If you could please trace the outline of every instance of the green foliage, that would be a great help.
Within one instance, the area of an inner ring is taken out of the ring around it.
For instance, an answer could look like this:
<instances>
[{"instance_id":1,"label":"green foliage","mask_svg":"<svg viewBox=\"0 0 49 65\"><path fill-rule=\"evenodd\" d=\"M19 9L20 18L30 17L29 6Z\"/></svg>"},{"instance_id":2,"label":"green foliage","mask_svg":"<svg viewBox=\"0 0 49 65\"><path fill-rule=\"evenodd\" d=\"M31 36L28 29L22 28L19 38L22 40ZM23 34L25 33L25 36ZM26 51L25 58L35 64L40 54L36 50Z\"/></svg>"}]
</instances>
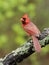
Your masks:
<instances>
[{"instance_id":1,"label":"green foliage","mask_svg":"<svg viewBox=\"0 0 49 65\"><path fill-rule=\"evenodd\" d=\"M18 24L14 24L12 27L13 31L16 32L17 35L21 36L25 35L25 33L21 26Z\"/></svg>"},{"instance_id":2,"label":"green foliage","mask_svg":"<svg viewBox=\"0 0 49 65\"><path fill-rule=\"evenodd\" d=\"M2 34L1 36L0 34L0 47L2 47L6 42L7 44L8 38L7 36Z\"/></svg>"},{"instance_id":3,"label":"green foliage","mask_svg":"<svg viewBox=\"0 0 49 65\"><path fill-rule=\"evenodd\" d=\"M20 23L20 19L22 16L22 14L27 13L31 18L35 18L33 17L37 14L35 14L36 5L33 3L28 3L28 0L20 0L22 1L18 0L0 0L0 30L2 34L1 34L0 43L0 47L4 46L3 45L7 46L4 44L8 43L11 44L9 43L16 44L14 43L20 44L24 43L27 39L28 38L24 38L27 36L25 31L23 29ZM7 43L7 38L9 40ZM3 34L7 34L5 36ZM21 17L20 18L20 16L21 16ZM19 24L18 25L18 23L19 23ZM9 37L6 37L7 36Z\"/></svg>"},{"instance_id":4,"label":"green foliage","mask_svg":"<svg viewBox=\"0 0 49 65\"><path fill-rule=\"evenodd\" d=\"M38 28L42 30L44 27L49 27L49 1L47 0L48 1L44 0L0 0L0 48L3 49L3 54L5 54L5 50L7 54L8 53L10 48L10 50L13 49L14 49L18 46L16 45L20 45L24 43L28 38L27 34L26 33L23 29L21 25L20 19L26 12L28 15L32 20L33 22L33 20L37 22L34 23L38 24L36 25L40 27ZM41 53L43 54L43 55L47 53L45 52L49 52L47 50L49 49L47 46L46 49L45 47ZM38 63L35 56L37 55L33 56L35 57L31 57L34 58L32 60L34 61L34 65L38 65ZM8 52L7 50L8 47ZM36 60L36 64L35 62ZM2 53L1 54L2 56Z\"/></svg>"},{"instance_id":5,"label":"green foliage","mask_svg":"<svg viewBox=\"0 0 49 65\"><path fill-rule=\"evenodd\" d=\"M17 44L20 45L24 44L24 43L26 40L22 37L18 36L15 38L15 42L19 43Z\"/></svg>"}]
</instances>

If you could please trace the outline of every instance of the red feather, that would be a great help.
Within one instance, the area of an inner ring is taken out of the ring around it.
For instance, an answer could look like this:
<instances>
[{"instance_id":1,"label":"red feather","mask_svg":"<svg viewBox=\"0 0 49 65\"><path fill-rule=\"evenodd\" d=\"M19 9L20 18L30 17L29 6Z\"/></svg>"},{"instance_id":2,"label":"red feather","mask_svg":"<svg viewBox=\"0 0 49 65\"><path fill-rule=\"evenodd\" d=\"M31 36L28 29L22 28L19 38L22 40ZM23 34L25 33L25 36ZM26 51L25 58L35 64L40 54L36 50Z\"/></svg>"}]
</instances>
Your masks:
<instances>
[{"instance_id":1,"label":"red feather","mask_svg":"<svg viewBox=\"0 0 49 65\"><path fill-rule=\"evenodd\" d=\"M31 22L30 21L27 25L23 26L24 30L30 34L32 35L36 34L34 35L39 35L40 33L40 32L36 25L35 25Z\"/></svg>"},{"instance_id":2,"label":"red feather","mask_svg":"<svg viewBox=\"0 0 49 65\"><path fill-rule=\"evenodd\" d=\"M35 37L40 34L40 32L36 25L34 23L30 22L30 19L26 16L28 15L24 15L22 18L22 19L25 18L26 18L25 22L24 20L25 24L22 24L23 28L28 34L32 36L34 46L36 51L39 52L40 52L41 48L41 47L37 38ZM23 21L22 20L22 22L23 22ZM27 24L26 25L26 23L27 23Z\"/></svg>"},{"instance_id":3,"label":"red feather","mask_svg":"<svg viewBox=\"0 0 49 65\"><path fill-rule=\"evenodd\" d=\"M38 40L35 36L32 36L33 41L35 49L38 53L39 51L40 53L41 47Z\"/></svg>"}]
</instances>

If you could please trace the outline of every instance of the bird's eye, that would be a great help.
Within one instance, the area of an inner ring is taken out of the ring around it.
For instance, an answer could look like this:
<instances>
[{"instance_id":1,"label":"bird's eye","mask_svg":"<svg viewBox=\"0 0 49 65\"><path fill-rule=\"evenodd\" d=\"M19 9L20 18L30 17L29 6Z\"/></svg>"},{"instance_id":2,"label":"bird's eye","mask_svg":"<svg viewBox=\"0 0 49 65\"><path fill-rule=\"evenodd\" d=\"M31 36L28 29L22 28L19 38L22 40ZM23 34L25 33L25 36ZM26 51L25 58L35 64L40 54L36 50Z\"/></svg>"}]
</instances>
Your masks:
<instances>
[{"instance_id":1,"label":"bird's eye","mask_svg":"<svg viewBox=\"0 0 49 65\"><path fill-rule=\"evenodd\" d=\"M23 18L24 22L26 19L27 18Z\"/></svg>"},{"instance_id":2,"label":"bird's eye","mask_svg":"<svg viewBox=\"0 0 49 65\"><path fill-rule=\"evenodd\" d=\"M25 20L26 22L26 18L23 18L23 19L22 23L25 24L26 24Z\"/></svg>"}]
</instances>

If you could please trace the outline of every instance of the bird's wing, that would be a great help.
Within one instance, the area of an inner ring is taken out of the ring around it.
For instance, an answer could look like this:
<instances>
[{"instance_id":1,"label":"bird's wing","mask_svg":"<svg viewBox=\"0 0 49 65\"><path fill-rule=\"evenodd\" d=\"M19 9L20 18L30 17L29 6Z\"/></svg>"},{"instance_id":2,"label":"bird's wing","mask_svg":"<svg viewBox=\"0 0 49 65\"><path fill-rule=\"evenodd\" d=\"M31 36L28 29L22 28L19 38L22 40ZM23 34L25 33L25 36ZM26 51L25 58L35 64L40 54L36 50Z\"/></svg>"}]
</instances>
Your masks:
<instances>
[{"instance_id":1,"label":"bird's wing","mask_svg":"<svg viewBox=\"0 0 49 65\"><path fill-rule=\"evenodd\" d=\"M40 32L38 28L37 29L36 25L31 22L28 23L28 24L24 26L24 28L26 31L27 32L31 34L40 34Z\"/></svg>"}]
</instances>

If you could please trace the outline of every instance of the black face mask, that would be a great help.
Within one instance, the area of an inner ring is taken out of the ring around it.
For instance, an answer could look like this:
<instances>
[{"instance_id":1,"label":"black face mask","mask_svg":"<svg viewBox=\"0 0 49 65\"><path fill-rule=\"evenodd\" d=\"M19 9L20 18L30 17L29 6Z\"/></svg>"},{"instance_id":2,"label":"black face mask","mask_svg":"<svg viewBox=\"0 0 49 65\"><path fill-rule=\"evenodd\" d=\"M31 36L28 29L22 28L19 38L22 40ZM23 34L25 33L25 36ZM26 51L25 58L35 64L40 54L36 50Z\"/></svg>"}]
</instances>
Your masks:
<instances>
[{"instance_id":1,"label":"black face mask","mask_svg":"<svg viewBox=\"0 0 49 65\"><path fill-rule=\"evenodd\" d=\"M26 18L23 18L24 21L22 21L22 24L26 24L25 20L26 22Z\"/></svg>"}]
</instances>

